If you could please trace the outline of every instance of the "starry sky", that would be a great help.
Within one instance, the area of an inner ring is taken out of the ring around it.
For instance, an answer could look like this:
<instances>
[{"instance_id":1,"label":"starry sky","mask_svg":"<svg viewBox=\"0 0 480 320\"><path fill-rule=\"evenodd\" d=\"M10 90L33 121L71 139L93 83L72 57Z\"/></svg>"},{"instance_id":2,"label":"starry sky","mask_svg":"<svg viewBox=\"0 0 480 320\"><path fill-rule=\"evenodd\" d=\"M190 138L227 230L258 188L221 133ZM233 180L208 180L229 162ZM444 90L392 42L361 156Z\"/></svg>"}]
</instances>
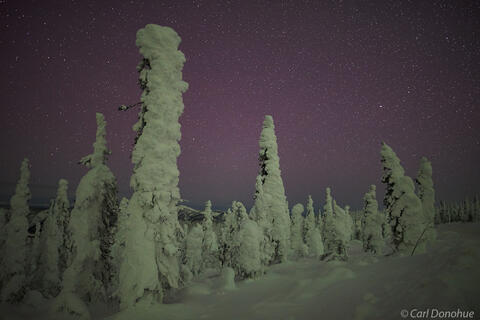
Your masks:
<instances>
[{"instance_id":1,"label":"starry sky","mask_svg":"<svg viewBox=\"0 0 480 320\"><path fill-rule=\"evenodd\" d=\"M421 156L425 156L432 161L437 199L458 200L480 191L480 1L286 1L63 1L1 0L0 5L0 72L2 101L0 123L0 200L5 203L13 193L21 160L27 156L31 162L33 203L44 203L55 196L58 178L69 179L71 198L85 169L76 163L81 157L91 153L96 129L95 112L103 113L107 121L107 137L112 154L108 163L117 178L120 196L130 195L129 181L132 171L130 156L135 135L131 128L137 117L137 110L117 111L119 105L139 102L136 66L141 59L135 44L136 31L149 23L172 27L183 38L179 49L187 56L182 75L190 88L184 95L185 110L180 119L182 126L181 155L178 160L181 196L193 207L202 207L205 200L211 199L215 208L225 208L235 199L251 207L258 167L258 141L264 115L271 114L275 121L282 175L289 204L304 202L310 193L316 204L323 203L325 187L330 186L337 202L359 208L370 184L377 184L382 199L380 145L383 140L396 151L409 175L415 178Z\"/></svg>"}]
</instances>

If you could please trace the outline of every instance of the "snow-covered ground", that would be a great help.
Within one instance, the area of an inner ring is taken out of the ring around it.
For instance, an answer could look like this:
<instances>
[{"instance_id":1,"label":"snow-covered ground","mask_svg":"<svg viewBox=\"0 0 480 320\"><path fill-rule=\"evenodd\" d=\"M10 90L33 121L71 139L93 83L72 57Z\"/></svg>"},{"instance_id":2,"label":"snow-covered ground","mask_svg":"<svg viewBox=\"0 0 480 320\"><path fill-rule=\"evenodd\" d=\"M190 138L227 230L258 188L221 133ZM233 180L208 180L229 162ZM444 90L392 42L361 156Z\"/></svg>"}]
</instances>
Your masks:
<instances>
[{"instance_id":1,"label":"snow-covered ground","mask_svg":"<svg viewBox=\"0 0 480 320\"><path fill-rule=\"evenodd\" d=\"M237 283L234 290L223 289L217 276L207 277L180 291L166 305L139 305L134 309L112 315L105 307L99 306L91 309L94 319L249 319L402 319L400 312L406 310L418 318L428 319L441 318L434 309L441 311L474 311L474 319L480 318L480 223L455 223L438 226L438 241L424 254L408 257L376 257L362 252L360 243L353 242L349 252L350 258L348 262L325 262L308 259L272 266L266 275L257 280ZM51 319L47 314L48 302L44 301L38 309L24 305L15 307L2 306L0 319ZM419 312L429 310L430 314L422 316Z\"/></svg>"}]
</instances>

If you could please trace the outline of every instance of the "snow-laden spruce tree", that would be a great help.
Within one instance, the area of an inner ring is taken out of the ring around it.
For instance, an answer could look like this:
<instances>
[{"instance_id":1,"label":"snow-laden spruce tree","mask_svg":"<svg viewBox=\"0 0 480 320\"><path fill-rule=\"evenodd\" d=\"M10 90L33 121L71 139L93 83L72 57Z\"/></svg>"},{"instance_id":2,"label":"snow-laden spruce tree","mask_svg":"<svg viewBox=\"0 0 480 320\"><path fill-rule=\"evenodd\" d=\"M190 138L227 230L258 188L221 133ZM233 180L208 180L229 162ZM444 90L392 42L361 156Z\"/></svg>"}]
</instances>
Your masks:
<instances>
[{"instance_id":1,"label":"snow-laden spruce tree","mask_svg":"<svg viewBox=\"0 0 480 320\"><path fill-rule=\"evenodd\" d=\"M70 203L68 197L68 181L65 179L60 179L58 183L57 195L50 210L53 210L53 214L56 216L58 228L62 238L61 240L61 244L59 248L59 270L61 275L65 271L67 267L71 262L72 246L72 242L71 233L68 226L70 221Z\"/></svg>"},{"instance_id":2,"label":"snow-laden spruce tree","mask_svg":"<svg viewBox=\"0 0 480 320\"><path fill-rule=\"evenodd\" d=\"M333 214L333 200L331 194L331 190L328 186L326 189L326 195L324 208L323 223L322 222L323 228L322 232L324 248L325 256L335 252L336 246L336 239L337 237L335 223L335 218Z\"/></svg>"},{"instance_id":3,"label":"snow-laden spruce tree","mask_svg":"<svg viewBox=\"0 0 480 320\"><path fill-rule=\"evenodd\" d=\"M297 204L292 207L291 216L292 221L291 224L291 245L292 255L294 259L307 256L308 248L304 241L304 220L305 220L303 216L304 208L302 204Z\"/></svg>"},{"instance_id":4,"label":"snow-laden spruce tree","mask_svg":"<svg viewBox=\"0 0 480 320\"><path fill-rule=\"evenodd\" d=\"M285 261L290 248L290 222L289 211L286 199L280 168L278 152L277 140L272 116L266 115L264 121L259 143L260 148L259 157L260 170L259 175L262 186L261 193L257 188L255 196L255 202L252 214L252 218L264 229L263 214L272 225L271 234L266 236L265 239L271 238L274 245L273 255L264 260L268 263L277 263ZM262 204L258 206L255 204L258 200ZM262 209L266 213L259 213Z\"/></svg>"},{"instance_id":5,"label":"snow-laden spruce tree","mask_svg":"<svg viewBox=\"0 0 480 320\"><path fill-rule=\"evenodd\" d=\"M237 239L236 241L239 245L235 257L235 267L237 276L241 279L251 278L255 278L263 274L263 267L261 263L260 246L262 239L262 233L256 222L250 219L246 219L241 222L239 231L236 235Z\"/></svg>"},{"instance_id":6,"label":"snow-laden spruce tree","mask_svg":"<svg viewBox=\"0 0 480 320\"><path fill-rule=\"evenodd\" d=\"M335 202L332 197L330 188L326 188L326 203L323 210L325 211L323 227L324 252L323 259L330 260L347 260L347 250L352 234L353 219Z\"/></svg>"},{"instance_id":7,"label":"snow-laden spruce tree","mask_svg":"<svg viewBox=\"0 0 480 320\"><path fill-rule=\"evenodd\" d=\"M114 239L111 251L113 269L112 270L112 291L115 292L118 288L119 278L119 267L122 263L124 250L125 246L126 236L128 232L129 228L128 221L129 223L129 216L127 211L128 203L129 202L127 198L123 197L120 201L118 209L118 213L117 222L115 226L114 235Z\"/></svg>"},{"instance_id":8,"label":"snow-laden spruce tree","mask_svg":"<svg viewBox=\"0 0 480 320\"><path fill-rule=\"evenodd\" d=\"M38 268L35 272L34 278L35 284L45 296L54 297L61 291L62 274L71 261L71 236L68 228L68 224L70 217L68 194L68 182L64 179L59 179L56 198L52 200L49 208L47 217L44 221L38 248Z\"/></svg>"},{"instance_id":9,"label":"snow-laden spruce tree","mask_svg":"<svg viewBox=\"0 0 480 320\"><path fill-rule=\"evenodd\" d=\"M427 228L424 235L428 241L433 241L436 239L435 222L435 193L433 185L432 172L432 166L430 161L425 157L421 157L420 168L417 176L416 181L418 188L418 195L421 201L425 220L426 228Z\"/></svg>"},{"instance_id":10,"label":"snow-laden spruce tree","mask_svg":"<svg viewBox=\"0 0 480 320\"><path fill-rule=\"evenodd\" d=\"M340 256L346 259L347 255L347 250L349 246L349 243L352 238L353 226L353 221L350 215L333 200L333 208L335 220L335 225L337 230L336 234L338 235L337 249Z\"/></svg>"},{"instance_id":11,"label":"snow-laden spruce tree","mask_svg":"<svg viewBox=\"0 0 480 320\"><path fill-rule=\"evenodd\" d=\"M256 190L254 198L254 204L250 212L251 219L255 221L262 231L262 236L260 253L261 257L262 265L266 266L270 264L274 255L275 251L275 246L273 240L272 229L273 227L272 220L266 209L266 202L265 195L263 191L263 180L261 175L256 176Z\"/></svg>"},{"instance_id":12,"label":"snow-laden spruce tree","mask_svg":"<svg viewBox=\"0 0 480 320\"><path fill-rule=\"evenodd\" d=\"M202 265L203 263L202 269L219 269L220 265L218 253L219 248L218 241L216 234L213 229L213 222L212 205L210 200L208 200L205 205L205 208L203 212L203 220L202 224L204 237L203 238L202 250L203 254Z\"/></svg>"},{"instance_id":13,"label":"snow-laden spruce tree","mask_svg":"<svg viewBox=\"0 0 480 320\"><path fill-rule=\"evenodd\" d=\"M80 162L90 169L80 181L76 191L76 199L74 207L71 213L68 229L72 241L71 248L71 263L63 273L62 290L52 306L53 311L78 314L78 305L83 301L87 302L107 300L107 291L110 286L111 256L110 252L111 234L115 222L118 209L116 195L117 191L116 180L106 163L109 152L106 145L106 124L102 114L96 113L96 119L97 125L96 140L93 145L94 149L93 153L81 159ZM81 310L87 310L83 305Z\"/></svg>"},{"instance_id":14,"label":"snow-laden spruce tree","mask_svg":"<svg viewBox=\"0 0 480 320\"><path fill-rule=\"evenodd\" d=\"M239 228L236 215L232 210L232 208L228 208L223 216L223 220L220 226L219 235L219 252L220 260L222 268L229 267L233 267L233 259L232 255L234 242L234 236ZM236 202L233 202L232 207L235 208L236 206Z\"/></svg>"},{"instance_id":15,"label":"snow-laden spruce tree","mask_svg":"<svg viewBox=\"0 0 480 320\"><path fill-rule=\"evenodd\" d=\"M63 245L63 235L57 223L57 217L54 210L52 210L54 202L53 200L49 212L49 214L44 222L40 238L40 244L41 252L39 262L38 276L40 279L40 290L45 297L55 297L61 291L61 276L59 268L59 251Z\"/></svg>"},{"instance_id":16,"label":"snow-laden spruce tree","mask_svg":"<svg viewBox=\"0 0 480 320\"><path fill-rule=\"evenodd\" d=\"M42 228L41 224L38 220L34 225L35 230L31 242L30 247L27 251L27 266L26 271L28 275L28 280L30 283L30 287L31 289L35 287L35 283L34 285L36 274L38 273L39 263L40 257L42 253L41 250L41 239L40 239ZM28 246L28 240L27 243Z\"/></svg>"},{"instance_id":17,"label":"snow-laden spruce tree","mask_svg":"<svg viewBox=\"0 0 480 320\"><path fill-rule=\"evenodd\" d=\"M1 231L6 224L7 222L7 210L4 208L0 208L0 231ZM4 241L5 241L3 232L0 232L0 253L1 253L1 248L2 250L3 246Z\"/></svg>"},{"instance_id":18,"label":"snow-laden spruce tree","mask_svg":"<svg viewBox=\"0 0 480 320\"><path fill-rule=\"evenodd\" d=\"M435 224L439 224L448 222L448 220L446 216L447 212L446 204L442 199L441 201L440 199L438 208L436 208L435 223Z\"/></svg>"},{"instance_id":19,"label":"snow-laden spruce tree","mask_svg":"<svg viewBox=\"0 0 480 320\"><path fill-rule=\"evenodd\" d=\"M186 240L186 249L185 256L186 266L193 277L197 277L202 271L203 261L203 253L202 251L204 234L203 229L201 224L194 224L190 229L187 235Z\"/></svg>"},{"instance_id":20,"label":"snow-laden spruce tree","mask_svg":"<svg viewBox=\"0 0 480 320\"><path fill-rule=\"evenodd\" d=\"M182 69L186 58L178 49L181 39L171 28L150 24L138 31L136 43L143 57L138 67L140 85L143 92L141 98L141 109L139 113L139 119L133 128L137 133L132 159L134 166L134 172L131 178L131 186L134 191L127 208L130 228L125 240L124 258L120 266L119 285L116 295L120 300L121 308L129 307L141 300L162 302L164 290L179 287L180 273L180 261L177 234L181 232L178 220L177 204L180 199L180 192L178 187L179 175L177 159L180 153L179 141L181 137L179 118L183 111L182 93L189 87L182 79Z\"/></svg>"},{"instance_id":21,"label":"snow-laden spruce tree","mask_svg":"<svg viewBox=\"0 0 480 320\"><path fill-rule=\"evenodd\" d=\"M348 222L350 225L351 223L351 236L350 240L353 240L355 236L355 222L353 217L350 211L350 209L351 209L349 205L345 205L344 210L346 215L349 217Z\"/></svg>"},{"instance_id":22,"label":"snow-laden spruce tree","mask_svg":"<svg viewBox=\"0 0 480 320\"><path fill-rule=\"evenodd\" d=\"M235 201L232 204L232 214L235 219L235 226L230 249L231 251L230 256L232 260L231 266L235 271L236 277L240 279L255 278L264 273L261 261L260 249L262 238L262 232L257 223L250 219L244 206L241 202Z\"/></svg>"},{"instance_id":23,"label":"snow-laden spruce tree","mask_svg":"<svg viewBox=\"0 0 480 320\"><path fill-rule=\"evenodd\" d=\"M324 247L322 238L320 230L321 224L319 224L315 216L313 204L313 200L309 194L307 204L307 211L305 219L304 230L304 240L307 246L308 250L308 256L318 258L323 255L324 251Z\"/></svg>"},{"instance_id":24,"label":"snow-laden spruce tree","mask_svg":"<svg viewBox=\"0 0 480 320\"><path fill-rule=\"evenodd\" d=\"M15 193L10 200L10 215L9 220L2 230L5 237L5 241L2 250L2 258L0 262L0 301L7 302L15 302L20 300L25 293L26 279L27 246L28 228L29 226L27 218L29 211L29 207L28 203L31 198L30 190L28 186L30 177L29 162L26 157L21 164L20 173L20 177L16 187Z\"/></svg>"},{"instance_id":25,"label":"snow-laden spruce tree","mask_svg":"<svg viewBox=\"0 0 480 320\"><path fill-rule=\"evenodd\" d=\"M261 248L262 232L257 223L250 219L244 206L241 202L233 201L231 206L224 215L224 220L221 225L219 241L220 245L220 259L223 269L232 268L235 272L237 279L253 278L262 273L263 268L261 262Z\"/></svg>"},{"instance_id":26,"label":"snow-laden spruce tree","mask_svg":"<svg viewBox=\"0 0 480 320\"><path fill-rule=\"evenodd\" d=\"M404 174L404 170L400 163L399 159L393 150L386 144L382 142L381 153L381 161L383 168L382 182L386 184L386 191L384 201L385 208L390 224L392 234L391 236L395 252L402 254L408 254L421 253L425 251L425 243L427 238L424 235L427 228L425 221L421 202L415 193L415 188L412 179Z\"/></svg>"},{"instance_id":27,"label":"snow-laden spruce tree","mask_svg":"<svg viewBox=\"0 0 480 320\"><path fill-rule=\"evenodd\" d=\"M472 207L473 205L473 221L480 221L480 197L477 195L474 196Z\"/></svg>"},{"instance_id":28,"label":"snow-laden spruce tree","mask_svg":"<svg viewBox=\"0 0 480 320\"><path fill-rule=\"evenodd\" d=\"M362 235L363 249L367 252L371 252L375 254L381 254L384 245L384 241L382 235L382 226L385 220L383 215L378 211L378 203L376 199L376 186L371 184L369 191L365 194L364 199L364 205L363 216L361 221L362 227Z\"/></svg>"}]
</instances>

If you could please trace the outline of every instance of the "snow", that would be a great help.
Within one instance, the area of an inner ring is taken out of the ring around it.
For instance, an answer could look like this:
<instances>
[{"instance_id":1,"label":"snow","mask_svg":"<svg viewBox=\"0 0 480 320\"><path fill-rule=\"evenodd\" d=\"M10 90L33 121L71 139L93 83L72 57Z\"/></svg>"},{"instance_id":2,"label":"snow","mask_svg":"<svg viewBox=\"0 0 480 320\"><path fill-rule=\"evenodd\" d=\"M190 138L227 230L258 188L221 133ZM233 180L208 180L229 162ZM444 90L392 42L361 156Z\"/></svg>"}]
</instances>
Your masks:
<instances>
[{"instance_id":1,"label":"snow","mask_svg":"<svg viewBox=\"0 0 480 320\"><path fill-rule=\"evenodd\" d=\"M380 257L374 260L371 255L362 252L361 244L357 242L350 251L350 260L346 262L325 262L312 259L307 259L275 265L269 268L268 273L254 282L238 282L236 290L215 294L213 289L211 294L201 293L189 296L188 300L177 303L137 309L131 313L126 313L116 319L126 319L130 316L139 319L147 319L151 316L168 319L190 319L194 314L196 319L309 319L323 318L328 319L400 319L399 313L402 309L425 308L451 309L462 308L480 312L478 300L480 289L476 284L480 278L480 235L479 231L480 223L443 225L439 229L439 240L426 254L406 257Z\"/></svg>"},{"instance_id":2,"label":"snow","mask_svg":"<svg viewBox=\"0 0 480 320\"><path fill-rule=\"evenodd\" d=\"M223 268L220 277L220 288L224 290L232 290L236 289L234 277L235 279L235 273L233 269L234 268L227 267Z\"/></svg>"},{"instance_id":3,"label":"snow","mask_svg":"<svg viewBox=\"0 0 480 320\"><path fill-rule=\"evenodd\" d=\"M442 310L473 310L477 316L480 311L478 300L480 277L480 223L453 223L438 226L438 239L426 253L412 256L374 256L363 252L360 241L353 241L349 251L348 262L336 261L327 262L306 258L298 261L279 264L269 267L266 274L254 281L238 281L233 290L232 275L204 278L177 293L177 300L165 304L153 304L142 302L133 307L119 313L105 305L95 310L90 310L93 319L213 319L313 319L317 318L334 319L400 319L400 310L435 308ZM0 311L5 319L51 319L47 312L53 300L38 304L30 302L22 305L2 305ZM81 314L86 306L77 301L75 312Z\"/></svg>"}]
</instances>

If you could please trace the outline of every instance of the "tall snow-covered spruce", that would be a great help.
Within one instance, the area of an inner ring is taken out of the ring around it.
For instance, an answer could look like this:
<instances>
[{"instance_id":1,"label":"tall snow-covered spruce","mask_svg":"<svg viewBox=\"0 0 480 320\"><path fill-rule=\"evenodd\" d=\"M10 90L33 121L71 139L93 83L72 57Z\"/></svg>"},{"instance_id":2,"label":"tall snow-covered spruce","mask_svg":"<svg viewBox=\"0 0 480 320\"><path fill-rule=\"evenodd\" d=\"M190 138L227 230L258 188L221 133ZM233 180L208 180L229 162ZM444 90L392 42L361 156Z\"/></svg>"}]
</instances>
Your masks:
<instances>
[{"instance_id":1,"label":"tall snow-covered spruce","mask_svg":"<svg viewBox=\"0 0 480 320\"><path fill-rule=\"evenodd\" d=\"M432 172L432 166L430 161L426 158L422 156L420 164L420 168L416 180L418 187L418 195L421 201L425 220L426 227L425 236L428 241L432 241L436 238L435 223L435 193L433 185Z\"/></svg>"},{"instance_id":2,"label":"tall snow-covered spruce","mask_svg":"<svg viewBox=\"0 0 480 320\"><path fill-rule=\"evenodd\" d=\"M180 199L180 192L178 187L179 173L177 166L177 158L180 153L179 141L181 137L179 118L183 111L182 93L189 87L182 79L182 69L186 58L178 49L181 39L171 28L150 24L138 31L136 43L143 58L137 68L139 72L139 82L143 92L141 96L141 108L138 121L133 127L137 134L132 155L134 170L130 184L134 191L127 208L129 228L125 236L125 246L119 274L119 285L116 293L122 309L133 305L139 301L162 302L165 289L179 287L180 269L178 235L181 231L177 214L177 204Z\"/></svg>"},{"instance_id":3,"label":"tall snow-covered spruce","mask_svg":"<svg viewBox=\"0 0 480 320\"><path fill-rule=\"evenodd\" d=\"M414 184L411 178L405 175L404 170L400 163L399 159L393 150L386 144L382 142L381 153L381 161L383 168L382 182L386 184L386 191L384 201L385 208L391 228L392 236L392 240L395 252L404 255L424 252L426 239L424 234L426 231L426 226L423 212L422 203L415 193L415 189Z\"/></svg>"},{"instance_id":4,"label":"tall snow-covered spruce","mask_svg":"<svg viewBox=\"0 0 480 320\"><path fill-rule=\"evenodd\" d=\"M325 256L336 252L336 240L337 236L336 232L335 221L333 210L333 200L331 194L331 190L328 186L326 189L326 195L324 209L323 221L322 226L323 228L322 233L324 246Z\"/></svg>"},{"instance_id":5,"label":"tall snow-covered spruce","mask_svg":"<svg viewBox=\"0 0 480 320\"><path fill-rule=\"evenodd\" d=\"M384 243L382 235L382 226L385 220L383 214L378 212L378 203L376 199L376 186L371 184L369 191L365 194L364 199L364 209L362 218L361 222L362 226L362 237L363 247L365 251L369 251L375 254L381 254Z\"/></svg>"},{"instance_id":6,"label":"tall snow-covered spruce","mask_svg":"<svg viewBox=\"0 0 480 320\"><path fill-rule=\"evenodd\" d=\"M315 216L313 205L313 200L309 194L307 202L307 211L305 219L304 230L304 240L308 248L308 254L310 257L319 258L324 252L324 248L321 234L320 229L317 223Z\"/></svg>"},{"instance_id":7,"label":"tall snow-covered spruce","mask_svg":"<svg viewBox=\"0 0 480 320\"><path fill-rule=\"evenodd\" d=\"M68 224L70 212L69 209L69 202L67 194L68 188L68 182L64 179L60 179L58 185L57 194L56 198L52 200L48 211L48 215L44 222L40 237L38 267L34 275L34 285L38 286L43 295L53 297L57 295L61 289L61 281L63 272L70 263L71 251L71 238L68 229ZM40 227L38 222L38 229Z\"/></svg>"},{"instance_id":8,"label":"tall snow-covered spruce","mask_svg":"<svg viewBox=\"0 0 480 320\"><path fill-rule=\"evenodd\" d=\"M28 203L31 197L30 191L28 186L30 177L29 162L26 157L21 164L19 180L16 186L15 194L11 198L10 203L11 209L9 221L4 227L2 231L5 235L5 240L2 250L2 257L0 261L0 301L7 301L11 302L20 300L23 296L25 292L26 280L27 245L28 229L29 224L27 218L29 211L29 207Z\"/></svg>"},{"instance_id":9,"label":"tall snow-covered spruce","mask_svg":"<svg viewBox=\"0 0 480 320\"><path fill-rule=\"evenodd\" d=\"M308 248L305 243L304 236L304 226L305 220L303 216L304 208L302 204L297 204L293 206L291 213L291 249L292 257L295 259L307 256Z\"/></svg>"},{"instance_id":10,"label":"tall snow-covered spruce","mask_svg":"<svg viewBox=\"0 0 480 320\"><path fill-rule=\"evenodd\" d=\"M86 166L90 169L80 181L76 191L76 201L70 217L68 231L71 236L71 262L63 273L62 290L52 305L53 312L59 311L88 317L88 312L82 302L105 301L109 295L108 291L110 286L111 260L110 254L111 234L116 218L118 208L116 196L117 192L116 179L106 164L107 158L110 153L106 145L106 123L102 114L96 113L97 129L93 153L81 159L80 163Z\"/></svg>"},{"instance_id":11,"label":"tall snow-covered spruce","mask_svg":"<svg viewBox=\"0 0 480 320\"><path fill-rule=\"evenodd\" d=\"M281 173L279 161L277 141L273 119L271 115L266 115L264 121L259 143L260 147L259 157L260 171L257 178L255 200L254 205L252 209L251 216L264 231L264 237L262 245L262 263L266 264L282 262L286 260L290 247L290 222L289 211L286 199ZM273 250L269 250L270 246Z\"/></svg>"},{"instance_id":12,"label":"tall snow-covered spruce","mask_svg":"<svg viewBox=\"0 0 480 320\"><path fill-rule=\"evenodd\" d=\"M331 188L326 188L326 203L324 207L323 227L324 253L321 259L332 260L347 260L348 258L347 250L352 236L353 228L353 220L336 202L331 195Z\"/></svg>"},{"instance_id":13,"label":"tall snow-covered spruce","mask_svg":"<svg viewBox=\"0 0 480 320\"><path fill-rule=\"evenodd\" d=\"M202 269L219 269L220 265L218 253L219 249L218 241L217 236L213 229L213 222L212 205L210 200L208 200L205 205L205 209L202 214L204 215L202 224L204 237L203 238L203 243L202 248L203 254L202 265L203 263Z\"/></svg>"}]
</instances>

